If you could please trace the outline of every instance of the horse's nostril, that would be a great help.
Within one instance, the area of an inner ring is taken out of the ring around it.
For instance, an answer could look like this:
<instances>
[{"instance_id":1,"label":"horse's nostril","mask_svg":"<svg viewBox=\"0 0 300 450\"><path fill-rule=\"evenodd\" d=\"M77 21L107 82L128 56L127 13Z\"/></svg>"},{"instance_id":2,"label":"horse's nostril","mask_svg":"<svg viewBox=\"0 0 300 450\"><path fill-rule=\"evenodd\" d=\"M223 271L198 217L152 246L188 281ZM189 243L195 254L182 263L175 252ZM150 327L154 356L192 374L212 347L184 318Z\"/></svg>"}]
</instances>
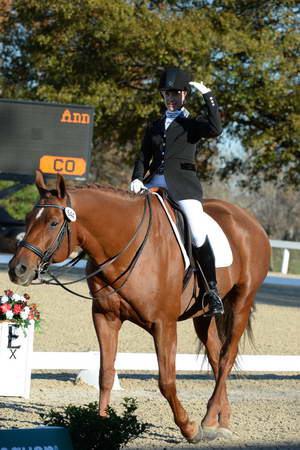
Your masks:
<instances>
[{"instance_id":1,"label":"horse's nostril","mask_svg":"<svg viewBox=\"0 0 300 450\"><path fill-rule=\"evenodd\" d=\"M27 268L24 264L17 264L15 271L18 276L22 275L26 272Z\"/></svg>"}]
</instances>

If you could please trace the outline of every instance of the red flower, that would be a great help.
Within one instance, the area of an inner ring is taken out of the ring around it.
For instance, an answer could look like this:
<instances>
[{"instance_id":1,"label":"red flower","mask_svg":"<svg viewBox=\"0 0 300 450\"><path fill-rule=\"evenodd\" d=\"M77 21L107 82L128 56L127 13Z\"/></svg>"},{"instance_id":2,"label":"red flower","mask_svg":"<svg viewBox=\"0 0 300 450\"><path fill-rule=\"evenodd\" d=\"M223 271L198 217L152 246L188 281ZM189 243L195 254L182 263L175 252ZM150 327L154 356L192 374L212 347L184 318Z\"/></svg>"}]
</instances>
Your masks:
<instances>
[{"instance_id":1,"label":"red flower","mask_svg":"<svg viewBox=\"0 0 300 450\"><path fill-rule=\"evenodd\" d=\"M6 303L4 305L3 303L0 307L0 312L5 313L9 310L11 310L11 305L10 305Z\"/></svg>"},{"instance_id":2,"label":"red flower","mask_svg":"<svg viewBox=\"0 0 300 450\"><path fill-rule=\"evenodd\" d=\"M23 309L22 305L21 305L17 303L17 304L14 305L13 310L14 314L18 315Z\"/></svg>"}]
</instances>

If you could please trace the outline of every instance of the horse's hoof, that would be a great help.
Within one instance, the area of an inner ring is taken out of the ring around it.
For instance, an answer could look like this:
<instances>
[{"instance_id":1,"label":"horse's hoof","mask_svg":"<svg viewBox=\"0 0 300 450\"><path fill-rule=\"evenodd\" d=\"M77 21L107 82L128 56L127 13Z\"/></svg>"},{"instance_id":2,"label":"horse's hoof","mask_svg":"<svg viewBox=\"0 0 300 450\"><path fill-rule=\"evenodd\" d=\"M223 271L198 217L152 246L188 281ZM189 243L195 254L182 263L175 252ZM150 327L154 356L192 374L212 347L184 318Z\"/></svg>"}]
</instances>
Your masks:
<instances>
[{"instance_id":1,"label":"horse's hoof","mask_svg":"<svg viewBox=\"0 0 300 450\"><path fill-rule=\"evenodd\" d=\"M198 428L198 431L195 436L191 438L187 438L187 441L192 444L195 444L202 440L203 436L203 433L202 428L200 425Z\"/></svg>"},{"instance_id":2,"label":"horse's hoof","mask_svg":"<svg viewBox=\"0 0 300 450\"><path fill-rule=\"evenodd\" d=\"M220 436L219 435L218 432L219 428L215 427L202 427L203 433L203 438L206 439L213 440Z\"/></svg>"},{"instance_id":3,"label":"horse's hoof","mask_svg":"<svg viewBox=\"0 0 300 450\"><path fill-rule=\"evenodd\" d=\"M233 438L233 433L230 429L222 427L220 427L217 429L218 435L218 437L220 437L224 438L229 439Z\"/></svg>"}]
</instances>

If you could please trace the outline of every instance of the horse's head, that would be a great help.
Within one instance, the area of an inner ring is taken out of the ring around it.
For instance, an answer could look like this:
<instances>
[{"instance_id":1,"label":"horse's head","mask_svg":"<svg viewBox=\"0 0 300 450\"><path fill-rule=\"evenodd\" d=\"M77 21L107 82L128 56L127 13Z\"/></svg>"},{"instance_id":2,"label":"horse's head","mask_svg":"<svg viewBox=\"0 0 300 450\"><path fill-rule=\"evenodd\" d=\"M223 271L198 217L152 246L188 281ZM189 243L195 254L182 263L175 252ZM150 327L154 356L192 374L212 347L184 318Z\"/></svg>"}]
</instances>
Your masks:
<instances>
[{"instance_id":1,"label":"horse's head","mask_svg":"<svg viewBox=\"0 0 300 450\"><path fill-rule=\"evenodd\" d=\"M70 224L76 220L75 211L71 208L70 197L67 193L66 187L64 179L61 175L57 175L56 189L49 189L45 184L41 172L36 171L36 185L40 194L40 199L26 218L26 231L24 240L19 243L16 253L9 263L9 275L12 282L20 285L27 286L43 272L51 263L62 261L68 257L74 246L74 227Z\"/></svg>"}]
</instances>

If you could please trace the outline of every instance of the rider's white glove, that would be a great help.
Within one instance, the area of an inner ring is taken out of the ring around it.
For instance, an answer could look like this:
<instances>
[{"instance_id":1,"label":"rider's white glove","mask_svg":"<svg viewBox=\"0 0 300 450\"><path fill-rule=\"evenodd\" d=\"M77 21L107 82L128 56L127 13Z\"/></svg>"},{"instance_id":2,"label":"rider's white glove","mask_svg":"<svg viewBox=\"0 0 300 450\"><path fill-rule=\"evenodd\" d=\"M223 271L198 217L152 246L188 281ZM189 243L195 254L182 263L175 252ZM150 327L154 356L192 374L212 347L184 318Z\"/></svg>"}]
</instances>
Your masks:
<instances>
[{"instance_id":1,"label":"rider's white glove","mask_svg":"<svg viewBox=\"0 0 300 450\"><path fill-rule=\"evenodd\" d=\"M190 85L194 87L202 93L200 94L205 94L211 91L211 90L204 85L203 82L189 82Z\"/></svg>"},{"instance_id":2,"label":"rider's white glove","mask_svg":"<svg viewBox=\"0 0 300 450\"><path fill-rule=\"evenodd\" d=\"M137 194L138 193L143 189L145 189L145 187L142 181L138 179L135 179L130 183L129 188L130 190Z\"/></svg>"}]
</instances>

